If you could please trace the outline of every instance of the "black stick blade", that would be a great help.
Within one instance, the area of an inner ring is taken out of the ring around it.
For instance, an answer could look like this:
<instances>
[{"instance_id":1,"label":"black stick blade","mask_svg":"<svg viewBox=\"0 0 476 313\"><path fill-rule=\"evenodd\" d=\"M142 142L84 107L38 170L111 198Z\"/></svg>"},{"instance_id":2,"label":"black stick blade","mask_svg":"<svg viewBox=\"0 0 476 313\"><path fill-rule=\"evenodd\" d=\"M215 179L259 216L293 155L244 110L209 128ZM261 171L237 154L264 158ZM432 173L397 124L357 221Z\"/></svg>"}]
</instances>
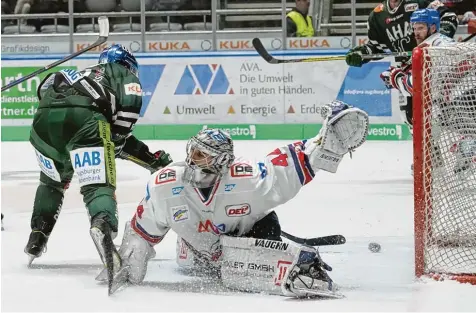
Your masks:
<instances>
[{"instance_id":1,"label":"black stick blade","mask_svg":"<svg viewBox=\"0 0 476 313\"><path fill-rule=\"evenodd\" d=\"M274 57L270 55L262 43L259 38L254 38L252 41L252 43L255 49L262 58L269 63L274 64L280 63Z\"/></svg>"}]
</instances>

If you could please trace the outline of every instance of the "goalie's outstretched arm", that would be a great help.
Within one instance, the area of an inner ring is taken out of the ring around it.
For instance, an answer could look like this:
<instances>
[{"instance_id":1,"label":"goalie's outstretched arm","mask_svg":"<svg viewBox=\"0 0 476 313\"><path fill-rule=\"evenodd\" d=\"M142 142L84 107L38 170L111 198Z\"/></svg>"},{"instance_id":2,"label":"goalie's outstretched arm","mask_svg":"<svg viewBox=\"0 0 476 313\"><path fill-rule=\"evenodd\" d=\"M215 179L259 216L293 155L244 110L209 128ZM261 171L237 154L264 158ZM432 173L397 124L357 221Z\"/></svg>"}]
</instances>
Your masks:
<instances>
[{"instance_id":1,"label":"goalie's outstretched arm","mask_svg":"<svg viewBox=\"0 0 476 313\"><path fill-rule=\"evenodd\" d=\"M319 169L335 173L344 155L359 147L365 142L368 131L368 115L362 110L350 107L349 105L339 101L334 101L322 109L325 120L324 124L317 136L308 140L299 141L276 149L267 155L265 159L257 164L258 170L254 177L255 191L255 197L262 199L262 211L269 210L294 198L301 188L312 180Z\"/></svg>"}]
</instances>

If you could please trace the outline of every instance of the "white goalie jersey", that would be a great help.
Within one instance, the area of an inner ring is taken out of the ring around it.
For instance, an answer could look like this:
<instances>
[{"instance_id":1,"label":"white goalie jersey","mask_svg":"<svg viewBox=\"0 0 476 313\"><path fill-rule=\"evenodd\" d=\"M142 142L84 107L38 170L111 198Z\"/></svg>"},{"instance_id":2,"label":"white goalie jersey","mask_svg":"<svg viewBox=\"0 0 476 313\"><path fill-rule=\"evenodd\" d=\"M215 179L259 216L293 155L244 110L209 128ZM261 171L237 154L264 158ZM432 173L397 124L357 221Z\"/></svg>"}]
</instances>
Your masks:
<instances>
[{"instance_id":1,"label":"white goalie jersey","mask_svg":"<svg viewBox=\"0 0 476 313\"><path fill-rule=\"evenodd\" d=\"M311 167L307 156L304 152L306 141L301 141L276 149L262 160L257 162L241 159L237 159L226 174L212 188L209 194L202 194L201 190L182 183L182 176L187 165L183 162L173 163L167 167L153 174L147 184L145 197L139 205L131 223L132 228L152 245L160 242L167 232L171 229L186 242L189 249L210 261L215 261L220 257L219 236L223 234L235 235L239 236L247 233L256 222L268 214L276 207L293 198L301 188L312 180L316 170Z\"/></svg>"}]
</instances>

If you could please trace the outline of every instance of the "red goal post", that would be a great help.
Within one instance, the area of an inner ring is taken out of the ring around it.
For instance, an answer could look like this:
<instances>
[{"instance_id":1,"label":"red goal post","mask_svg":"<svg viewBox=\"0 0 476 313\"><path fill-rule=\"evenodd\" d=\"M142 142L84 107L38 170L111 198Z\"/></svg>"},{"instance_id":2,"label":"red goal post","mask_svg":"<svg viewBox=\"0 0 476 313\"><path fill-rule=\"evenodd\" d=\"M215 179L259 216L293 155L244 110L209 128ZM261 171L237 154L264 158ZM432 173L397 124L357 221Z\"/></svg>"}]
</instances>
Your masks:
<instances>
[{"instance_id":1,"label":"red goal post","mask_svg":"<svg viewBox=\"0 0 476 313\"><path fill-rule=\"evenodd\" d=\"M476 57L476 43L459 43L449 46L415 48L412 54L413 100L414 191L415 272L417 278L424 275L439 279L449 279L476 284Z\"/></svg>"}]
</instances>

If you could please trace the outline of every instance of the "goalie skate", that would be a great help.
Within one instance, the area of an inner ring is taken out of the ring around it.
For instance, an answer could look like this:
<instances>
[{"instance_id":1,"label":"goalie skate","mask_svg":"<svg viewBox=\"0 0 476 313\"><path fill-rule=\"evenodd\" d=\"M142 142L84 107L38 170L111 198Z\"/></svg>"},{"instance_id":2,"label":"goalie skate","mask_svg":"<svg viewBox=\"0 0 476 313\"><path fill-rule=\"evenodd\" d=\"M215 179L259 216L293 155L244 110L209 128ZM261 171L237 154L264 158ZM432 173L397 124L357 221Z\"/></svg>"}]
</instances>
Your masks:
<instances>
[{"instance_id":1,"label":"goalie skate","mask_svg":"<svg viewBox=\"0 0 476 313\"><path fill-rule=\"evenodd\" d=\"M283 279L282 292L286 295L300 298L305 297L310 297L333 298L337 299L344 298L344 295L338 292L338 287L337 286L328 275L326 271L332 271L331 267L322 261L318 253L312 253L302 250L296 263L290 266Z\"/></svg>"}]
</instances>

